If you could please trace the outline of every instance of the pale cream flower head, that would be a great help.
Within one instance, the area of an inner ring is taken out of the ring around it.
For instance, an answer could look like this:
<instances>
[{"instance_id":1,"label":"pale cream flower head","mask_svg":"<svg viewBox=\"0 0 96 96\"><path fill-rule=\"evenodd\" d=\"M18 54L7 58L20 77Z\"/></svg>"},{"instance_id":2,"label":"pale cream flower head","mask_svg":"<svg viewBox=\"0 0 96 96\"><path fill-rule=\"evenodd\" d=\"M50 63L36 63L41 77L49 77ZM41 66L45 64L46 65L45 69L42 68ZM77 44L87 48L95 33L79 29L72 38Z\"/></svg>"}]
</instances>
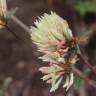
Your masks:
<instances>
[{"instance_id":1,"label":"pale cream flower head","mask_svg":"<svg viewBox=\"0 0 96 96\"><path fill-rule=\"evenodd\" d=\"M32 34L31 35L33 41L37 46L38 50L44 54L42 55L44 56L38 57L44 61L49 62L49 66L47 67L42 67L39 69L44 75L44 77L42 79L48 83L50 83L52 87L50 91L51 92L56 91L54 90L58 89L58 88L62 81L63 83L63 88L66 88L67 91L73 83L73 74L72 70L71 65L75 64L78 59L77 44L76 40L74 38L66 20L63 19L54 12L51 12L51 14L46 14L46 13L42 16L37 18L39 19L35 21L35 27L31 27Z\"/></svg>"}]
</instances>

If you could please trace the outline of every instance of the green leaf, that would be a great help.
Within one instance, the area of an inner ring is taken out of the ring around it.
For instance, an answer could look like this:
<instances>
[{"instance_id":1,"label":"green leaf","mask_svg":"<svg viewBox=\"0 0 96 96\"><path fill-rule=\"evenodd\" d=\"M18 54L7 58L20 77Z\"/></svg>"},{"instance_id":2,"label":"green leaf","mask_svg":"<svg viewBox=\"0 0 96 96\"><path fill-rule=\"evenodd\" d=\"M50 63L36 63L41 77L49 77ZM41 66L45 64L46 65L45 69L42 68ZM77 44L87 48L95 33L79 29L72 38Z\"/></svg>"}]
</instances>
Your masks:
<instances>
[{"instance_id":1,"label":"green leaf","mask_svg":"<svg viewBox=\"0 0 96 96\"><path fill-rule=\"evenodd\" d=\"M78 89L84 84L84 80L79 78L80 77L74 76L74 86L77 90ZM87 69L83 71L83 75L84 73L87 77L91 71L91 70L87 68ZM96 67L96 66L93 66L94 70Z\"/></svg>"},{"instance_id":2,"label":"green leaf","mask_svg":"<svg viewBox=\"0 0 96 96\"><path fill-rule=\"evenodd\" d=\"M12 80L12 78L8 77L8 78L4 80L0 80L0 96L5 96L5 92L6 92L9 85Z\"/></svg>"},{"instance_id":3,"label":"green leaf","mask_svg":"<svg viewBox=\"0 0 96 96\"><path fill-rule=\"evenodd\" d=\"M3 89L4 90L6 91L8 87L12 80L12 78L8 77L8 78L4 80Z\"/></svg>"},{"instance_id":4,"label":"green leaf","mask_svg":"<svg viewBox=\"0 0 96 96\"><path fill-rule=\"evenodd\" d=\"M4 96L4 94L3 90L0 90L0 96Z\"/></svg>"},{"instance_id":5,"label":"green leaf","mask_svg":"<svg viewBox=\"0 0 96 96\"><path fill-rule=\"evenodd\" d=\"M85 0L87 1L78 1L78 3L79 4L75 5L75 9L83 16L87 13L85 12L96 12L96 0L91 0L93 1L89 0ZM91 7L90 8L90 6L91 6Z\"/></svg>"},{"instance_id":6,"label":"green leaf","mask_svg":"<svg viewBox=\"0 0 96 96\"><path fill-rule=\"evenodd\" d=\"M91 71L90 69L87 69L83 71L84 74L88 76ZM96 69L96 65L92 67L94 68L92 69Z\"/></svg>"},{"instance_id":7,"label":"green leaf","mask_svg":"<svg viewBox=\"0 0 96 96\"><path fill-rule=\"evenodd\" d=\"M84 80L80 79L79 77L75 76L74 82L74 86L77 90L78 89L84 84Z\"/></svg>"},{"instance_id":8,"label":"green leaf","mask_svg":"<svg viewBox=\"0 0 96 96\"><path fill-rule=\"evenodd\" d=\"M7 14L5 18L7 19L7 20L11 18L11 16L15 15L15 14L17 10L17 8L13 9L11 9Z\"/></svg>"},{"instance_id":9,"label":"green leaf","mask_svg":"<svg viewBox=\"0 0 96 96\"><path fill-rule=\"evenodd\" d=\"M78 44L76 47L77 54L81 54L81 52Z\"/></svg>"}]
</instances>

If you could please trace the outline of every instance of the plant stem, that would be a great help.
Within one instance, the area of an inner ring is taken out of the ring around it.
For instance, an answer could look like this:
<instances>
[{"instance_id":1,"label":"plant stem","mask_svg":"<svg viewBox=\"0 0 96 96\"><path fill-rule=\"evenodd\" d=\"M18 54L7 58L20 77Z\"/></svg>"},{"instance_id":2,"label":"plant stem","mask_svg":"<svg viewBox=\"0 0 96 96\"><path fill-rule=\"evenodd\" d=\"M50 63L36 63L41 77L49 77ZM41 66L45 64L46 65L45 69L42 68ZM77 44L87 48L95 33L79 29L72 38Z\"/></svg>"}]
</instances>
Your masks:
<instances>
[{"instance_id":1,"label":"plant stem","mask_svg":"<svg viewBox=\"0 0 96 96\"><path fill-rule=\"evenodd\" d=\"M29 26L27 26L20 20L16 17L15 16L11 16L11 19L23 29L27 32L30 33L31 33L30 29L27 27Z\"/></svg>"},{"instance_id":2,"label":"plant stem","mask_svg":"<svg viewBox=\"0 0 96 96\"><path fill-rule=\"evenodd\" d=\"M9 28L10 27L6 25L6 29L12 34L16 37L14 38L16 38L24 43L29 47L32 49L32 45L28 42L25 41L27 40L22 39L19 35L15 34L17 33L15 32Z\"/></svg>"},{"instance_id":3,"label":"plant stem","mask_svg":"<svg viewBox=\"0 0 96 96\"><path fill-rule=\"evenodd\" d=\"M8 31L15 36L15 38L19 39L20 41L21 39L14 31L9 28L9 26L5 25L7 26L5 26Z\"/></svg>"},{"instance_id":4,"label":"plant stem","mask_svg":"<svg viewBox=\"0 0 96 96\"><path fill-rule=\"evenodd\" d=\"M84 75L83 74L83 73L73 66L72 68L75 75L76 75L87 82L88 84L96 88L96 81L90 79Z\"/></svg>"},{"instance_id":5,"label":"plant stem","mask_svg":"<svg viewBox=\"0 0 96 96\"><path fill-rule=\"evenodd\" d=\"M84 62L85 65L86 63L86 66L90 68L95 75L96 75L96 71L94 69L85 57L81 54L79 55Z\"/></svg>"}]
</instances>

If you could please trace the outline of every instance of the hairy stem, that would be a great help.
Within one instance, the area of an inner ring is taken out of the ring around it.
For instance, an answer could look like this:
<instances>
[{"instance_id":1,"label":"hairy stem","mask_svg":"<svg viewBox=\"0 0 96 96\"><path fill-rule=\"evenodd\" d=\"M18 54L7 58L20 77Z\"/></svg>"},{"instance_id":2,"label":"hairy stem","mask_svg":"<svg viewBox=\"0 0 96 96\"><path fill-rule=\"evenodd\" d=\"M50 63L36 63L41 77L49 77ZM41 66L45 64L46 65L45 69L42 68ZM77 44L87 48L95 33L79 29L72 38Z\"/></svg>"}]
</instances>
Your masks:
<instances>
[{"instance_id":1,"label":"hairy stem","mask_svg":"<svg viewBox=\"0 0 96 96\"><path fill-rule=\"evenodd\" d=\"M96 75L96 70L94 70L94 69L85 57L81 54L79 55L84 62L85 65L86 63L86 66L90 68L92 72Z\"/></svg>"},{"instance_id":2,"label":"hairy stem","mask_svg":"<svg viewBox=\"0 0 96 96\"><path fill-rule=\"evenodd\" d=\"M15 38L26 44L26 45L32 49L32 45L29 43L25 41L27 40L22 39L19 35L15 34L17 33L15 32L8 27L10 26L5 25L7 26L5 26L8 31L15 36Z\"/></svg>"},{"instance_id":3,"label":"hairy stem","mask_svg":"<svg viewBox=\"0 0 96 96\"><path fill-rule=\"evenodd\" d=\"M30 33L31 33L30 29L27 27L29 26L27 26L20 20L16 17L15 16L11 16L11 19L23 29L27 32Z\"/></svg>"}]
</instances>

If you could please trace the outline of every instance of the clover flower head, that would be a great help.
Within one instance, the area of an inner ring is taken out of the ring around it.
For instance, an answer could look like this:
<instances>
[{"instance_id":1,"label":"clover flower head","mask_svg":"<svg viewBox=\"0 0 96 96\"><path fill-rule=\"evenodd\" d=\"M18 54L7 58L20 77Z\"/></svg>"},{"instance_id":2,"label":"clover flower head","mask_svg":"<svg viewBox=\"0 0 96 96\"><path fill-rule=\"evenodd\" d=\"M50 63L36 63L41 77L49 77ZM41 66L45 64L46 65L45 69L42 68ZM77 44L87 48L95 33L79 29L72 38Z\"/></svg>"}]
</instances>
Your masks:
<instances>
[{"instance_id":1,"label":"clover flower head","mask_svg":"<svg viewBox=\"0 0 96 96\"><path fill-rule=\"evenodd\" d=\"M47 81L47 83L50 83L52 87L50 91L50 92L54 91L58 88L62 81L63 83L63 88L66 88L67 91L73 83L73 78L72 65L76 63L78 59L78 54L79 54L77 50L77 39L73 37L72 33L68 25L67 21L63 19L54 12L51 12L51 14L46 14L46 12L43 16L39 17L38 18L35 22L35 26L33 27L31 27L32 34L31 35L33 42L33 43L37 45L38 51L42 52L43 54L44 55L38 58L41 59L44 61L49 62L49 66L47 67L42 67L39 69L44 75L42 79L44 80L42 81Z\"/></svg>"},{"instance_id":2,"label":"clover flower head","mask_svg":"<svg viewBox=\"0 0 96 96\"><path fill-rule=\"evenodd\" d=\"M6 25L5 19L7 15L7 7L6 0L0 0L0 29L4 27L4 25Z\"/></svg>"}]
</instances>

